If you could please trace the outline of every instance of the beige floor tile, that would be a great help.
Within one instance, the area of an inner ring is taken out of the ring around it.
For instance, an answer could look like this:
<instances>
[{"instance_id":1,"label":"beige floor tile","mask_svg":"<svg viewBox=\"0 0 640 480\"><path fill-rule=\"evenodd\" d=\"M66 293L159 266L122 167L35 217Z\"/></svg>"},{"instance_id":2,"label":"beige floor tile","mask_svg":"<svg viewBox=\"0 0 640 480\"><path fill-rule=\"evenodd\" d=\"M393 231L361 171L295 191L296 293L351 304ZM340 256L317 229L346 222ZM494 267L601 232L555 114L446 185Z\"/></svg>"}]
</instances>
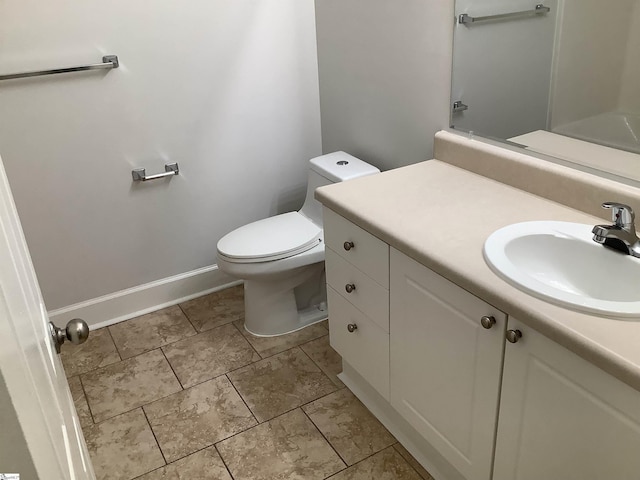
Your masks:
<instances>
[{"instance_id":1,"label":"beige floor tile","mask_svg":"<svg viewBox=\"0 0 640 480\"><path fill-rule=\"evenodd\" d=\"M180 305L191 322L199 332L211 329L238 320L244 319L244 294L243 285L233 287L185 302Z\"/></svg>"},{"instance_id":2,"label":"beige floor tile","mask_svg":"<svg viewBox=\"0 0 640 480\"><path fill-rule=\"evenodd\" d=\"M260 357L246 340L233 325L227 324L167 346L162 348L165 354L182 385L186 388L210 379L259 360Z\"/></svg>"},{"instance_id":3,"label":"beige floor tile","mask_svg":"<svg viewBox=\"0 0 640 480\"><path fill-rule=\"evenodd\" d=\"M406 448L399 443L395 443L394 447L400 454L418 473L423 480L433 480L433 477L429 473L406 449Z\"/></svg>"},{"instance_id":4,"label":"beige floor tile","mask_svg":"<svg viewBox=\"0 0 640 480\"><path fill-rule=\"evenodd\" d=\"M279 354L230 373L228 375L231 380L260 422L262 422L293 409L336 390L335 385L298 347Z\"/></svg>"},{"instance_id":5,"label":"beige floor tile","mask_svg":"<svg viewBox=\"0 0 640 480\"><path fill-rule=\"evenodd\" d=\"M335 475L330 477L331 480L421 480L419 475L415 471L392 446L362 461Z\"/></svg>"},{"instance_id":6,"label":"beige floor tile","mask_svg":"<svg viewBox=\"0 0 640 480\"><path fill-rule=\"evenodd\" d=\"M314 324L292 333L284 335L272 337L261 337L255 336L246 331L244 327L244 320L234 322L234 324L263 358L282 352L291 348L328 334L327 329L320 323Z\"/></svg>"},{"instance_id":7,"label":"beige floor tile","mask_svg":"<svg viewBox=\"0 0 640 480\"><path fill-rule=\"evenodd\" d=\"M255 425L256 421L225 375L224 375L145 406L144 410L155 435L167 461L170 462L208 446Z\"/></svg>"},{"instance_id":8,"label":"beige floor tile","mask_svg":"<svg viewBox=\"0 0 640 480\"><path fill-rule=\"evenodd\" d=\"M97 369L120 361L121 360L114 343L107 329L105 328L91 331L87 341L82 345L65 346L60 355L67 377L71 377Z\"/></svg>"},{"instance_id":9,"label":"beige floor tile","mask_svg":"<svg viewBox=\"0 0 640 480\"><path fill-rule=\"evenodd\" d=\"M317 339L299 346L338 387L343 387L344 385L336 375L342 372L342 358L330 345L329 340L329 336L325 335Z\"/></svg>"},{"instance_id":10,"label":"beige floor tile","mask_svg":"<svg viewBox=\"0 0 640 480\"><path fill-rule=\"evenodd\" d=\"M300 410L295 410L226 440L217 445L222 457L229 468L235 480L320 480L344 468L344 464L314 426Z\"/></svg>"},{"instance_id":11,"label":"beige floor tile","mask_svg":"<svg viewBox=\"0 0 640 480\"><path fill-rule=\"evenodd\" d=\"M75 407L81 426L83 429L93 424L93 421L79 376L76 376L68 379L68 382Z\"/></svg>"},{"instance_id":12,"label":"beige floor tile","mask_svg":"<svg viewBox=\"0 0 640 480\"><path fill-rule=\"evenodd\" d=\"M196 334L195 330L178 305L169 307L108 327L123 360Z\"/></svg>"},{"instance_id":13,"label":"beige floor tile","mask_svg":"<svg viewBox=\"0 0 640 480\"><path fill-rule=\"evenodd\" d=\"M394 444L396 440L386 429L347 388L345 388L303 407L303 409L347 464L352 465L365 458Z\"/></svg>"},{"instance_id":14,"label":"beige floor tile","mask_svg":"<svg viewBox=\"0 0 640 480\"><path fill-rule=\"evenodd\" d=\"M140 408L108 420L100 424L90 426L84 430L85 437L96 475L97 480L128 480L155 469L165 464L164 460L143 413Z\"/></svg>"},{"instance_id":15,"label":"beige floor tile","mask_svg":"<svg viewBox=\"0 0 640 480\"><path fill-rule=\"evenodd\" d=\"M232 480L226 468L214 446L212 446L188 456L166 466L142 476L138 480Z\"/></svg>"},{"instance_id":16,"label":"beige floor tile","mask_svg":"<svg viewBox=\"0 0 640 480\"><path fill-rule=\"evenodd\" d=\"M160 350L155 350L85 374L81 377L94 420L98 422L143 405L181 390L181 386L166 359Z\"/></svg>"}]
</instances>

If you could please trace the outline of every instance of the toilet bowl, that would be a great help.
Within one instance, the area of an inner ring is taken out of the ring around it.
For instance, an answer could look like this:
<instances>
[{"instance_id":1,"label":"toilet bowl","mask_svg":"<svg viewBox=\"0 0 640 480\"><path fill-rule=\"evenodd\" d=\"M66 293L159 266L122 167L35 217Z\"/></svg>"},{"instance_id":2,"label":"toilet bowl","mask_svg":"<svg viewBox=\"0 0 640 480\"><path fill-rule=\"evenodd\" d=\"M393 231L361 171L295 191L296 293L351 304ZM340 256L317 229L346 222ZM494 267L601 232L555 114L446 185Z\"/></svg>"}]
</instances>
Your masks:
<instances>
[{"instance_id":1,"label":"toilet bowl","mask_svg":"<svg viewBox=\"0 0 640 480\"><path fill-rule=\"evenodd\" d=\"M289 333L328 318L324 264L325 255L322 222L322 207L313 196L317 187L377 173L378 169L344 152L336 152L311 159L309 163L307 191L305 202L300 211L286 213L254 222L240 227L224 236L217 244L218 267L225 273L244 280L245 329L256 336L274 336Z\"/></svg>"}]
</instances>

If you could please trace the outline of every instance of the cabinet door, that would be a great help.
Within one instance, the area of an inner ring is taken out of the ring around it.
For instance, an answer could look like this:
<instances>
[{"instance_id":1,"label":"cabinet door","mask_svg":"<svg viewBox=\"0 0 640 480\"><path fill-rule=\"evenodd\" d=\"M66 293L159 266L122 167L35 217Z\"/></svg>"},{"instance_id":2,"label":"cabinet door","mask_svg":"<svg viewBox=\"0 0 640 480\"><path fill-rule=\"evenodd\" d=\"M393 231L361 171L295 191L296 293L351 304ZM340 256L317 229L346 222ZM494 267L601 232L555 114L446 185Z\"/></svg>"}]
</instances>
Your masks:
<instances>
[{"instance_id":1,"label":"cabinet door","mask_svg":"<svg viewBox=\"0 0 640 480\"><path fill-rule=\"evenodd\" d=\"M594 479L637 480L640 476L640 393L561 346L515 320L509 319L509 329L522 331L523 337L515 344L507 343L494 473L494 480L589 480Z\"/></svg>"},{"instance_id":2,"label":"cabinet door","mask_svg":"<svg viewBox=\"0 0 640 480\"><path fill-rule=\"evenodd\" d=\"M390 283L390 397L392 406L447 459L468 480L489 480L491 475L506 323L506 315L401 253L392 249L390 263L391 274ZM482 316L493 316L497 322L490 329L483 328L480 321Z\"/></svg>"}]
</instances>

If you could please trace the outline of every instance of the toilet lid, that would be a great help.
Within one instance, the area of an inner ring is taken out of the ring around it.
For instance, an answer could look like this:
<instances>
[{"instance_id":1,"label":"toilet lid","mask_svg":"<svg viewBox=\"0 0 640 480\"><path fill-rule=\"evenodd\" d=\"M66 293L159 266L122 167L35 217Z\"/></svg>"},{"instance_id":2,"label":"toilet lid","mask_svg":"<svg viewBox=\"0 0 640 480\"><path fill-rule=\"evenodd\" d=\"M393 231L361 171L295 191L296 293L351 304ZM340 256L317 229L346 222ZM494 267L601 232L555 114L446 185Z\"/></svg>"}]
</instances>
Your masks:
<instances>
[{"instance_id":1,"label":"toilet lid","mask_svg":"<svg viewBox=\"0 0 640 480\"><path fill-rule=\"evenodd\" d=\"M218 243L217 247L218 253L231 261L240 262L261 262L281 259L301 253L314 247L320 243L322 238L322 229L298 212L290 212L254 222L238 228L224 236Z\"/></svg>"}]
</instances>

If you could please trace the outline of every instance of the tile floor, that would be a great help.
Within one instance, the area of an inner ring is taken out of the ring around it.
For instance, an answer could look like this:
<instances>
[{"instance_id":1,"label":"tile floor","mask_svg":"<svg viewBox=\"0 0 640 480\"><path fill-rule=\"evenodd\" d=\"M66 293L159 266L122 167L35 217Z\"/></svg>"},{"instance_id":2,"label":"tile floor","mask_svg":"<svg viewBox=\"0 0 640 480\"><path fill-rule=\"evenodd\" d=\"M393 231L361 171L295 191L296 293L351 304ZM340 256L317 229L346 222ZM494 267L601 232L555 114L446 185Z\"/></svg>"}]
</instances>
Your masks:
<instances>
[{"instance_id":1,"label":"tile floor","mask_svg":"<svg viewBox=\"0 0 640 480\"><path fill-rule=\"evenodd\" d=\"M366 480L432 480L430 476L336 377L341 369L341 358L329 345L327 321L288 335L272 338L253 337L243 329L243 291L241 286L231 288L92 332L88 341L81 346L63 350L62 357L72 393L98 479L121 480L138 479L245 480Z\"/></svg>"}]
</instances>

